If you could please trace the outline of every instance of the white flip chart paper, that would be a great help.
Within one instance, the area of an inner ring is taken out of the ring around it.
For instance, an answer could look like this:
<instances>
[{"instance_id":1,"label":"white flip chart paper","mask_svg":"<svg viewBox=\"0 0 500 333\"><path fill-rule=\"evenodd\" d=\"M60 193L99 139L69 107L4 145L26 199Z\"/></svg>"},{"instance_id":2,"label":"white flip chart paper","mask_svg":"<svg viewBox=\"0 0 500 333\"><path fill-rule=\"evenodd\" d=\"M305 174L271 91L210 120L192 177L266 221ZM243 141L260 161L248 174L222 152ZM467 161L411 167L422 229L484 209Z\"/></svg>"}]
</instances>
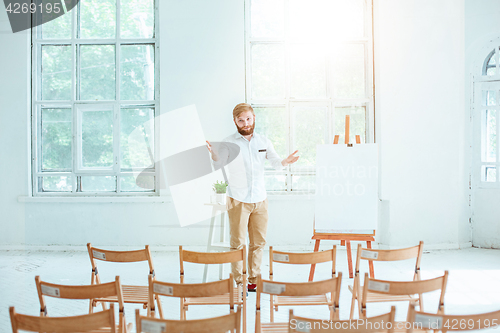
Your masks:
<instances>
[{"instance_id":1,"label":"white flip chart paper","mask_svg":"<svg viewBox=\"0 0 500 333\"><path fill-rule=\"evenodd\" d=\"M317 145L316 174L315 215L315 229L317 233L352 233L371 234L377 225L378 209L378 144L356 144L350 147L344 144Z\"/></svg>"}]
</instances>

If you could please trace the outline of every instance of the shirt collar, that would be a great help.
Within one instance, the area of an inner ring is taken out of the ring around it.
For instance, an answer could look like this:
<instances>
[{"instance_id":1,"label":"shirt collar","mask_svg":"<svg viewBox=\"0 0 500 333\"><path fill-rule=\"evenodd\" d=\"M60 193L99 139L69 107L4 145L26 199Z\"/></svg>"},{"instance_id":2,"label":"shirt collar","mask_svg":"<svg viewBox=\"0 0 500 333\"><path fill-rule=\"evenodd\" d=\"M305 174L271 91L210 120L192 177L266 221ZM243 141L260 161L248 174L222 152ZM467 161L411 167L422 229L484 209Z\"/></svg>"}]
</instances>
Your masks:
<instances>
[{"instance_id":1,"label":"shirt collar","mask_svg":"<svg viewBox=\"0 0 500 333\"><path fill-rule=\"evenodd\" d=\"M234 138L237 139L241 138L242 139L246 141L247 141L246 138L243 137L243 135L241 135L237 130L234 135ZM257 138L255 137L259 135L255 132L255 131L254 129L253 138Z\"/></svg>"}]
</instances>

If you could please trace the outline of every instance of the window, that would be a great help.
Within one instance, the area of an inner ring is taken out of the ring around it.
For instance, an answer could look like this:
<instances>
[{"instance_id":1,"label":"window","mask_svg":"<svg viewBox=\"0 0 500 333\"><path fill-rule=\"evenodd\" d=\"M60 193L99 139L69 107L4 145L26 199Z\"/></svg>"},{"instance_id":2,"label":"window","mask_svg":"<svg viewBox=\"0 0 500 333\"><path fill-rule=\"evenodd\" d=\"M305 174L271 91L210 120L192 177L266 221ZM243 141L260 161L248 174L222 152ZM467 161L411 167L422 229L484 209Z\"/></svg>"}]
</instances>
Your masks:
<instances>
[{"instance_id":1,"label":"window","mask_svg":"<svg viewBox=\"0 0 500 333\"><path fill-rule=\"evenodd\" d=\"M247 102L253 105L256 115L256 131L265 134L273 143L277 152L284 158L299 149L300 160L279 173L267 168L265 175L267 190L280 192L299 191L313 191L315 186L315 161L317 144L333 143L334 134L340 134L340 142L344 142L345 115L350 115L351 121L350 142L355 142L355 135L361 135L362 142L373 142L374 129L373 100L373 86L372 5L370 0L337 1L333 0L248 0L246 4L246 92Z\"/></svg>"},{"instance_id":2,"label":"window","mask_svg":"<svg viewBox=\"0 0 500 333\"><path fill-rule=\"evenodd\" d=\"M500 104L500 77L499 58L500 48L497 47L487 56L483 63L481 77L475 77L475 116L479 121L480 125L478 129L480 133L480 150L478 152L480 164L476 166L476 172L479 172L479 180L482 187L498 187L500 179L497 176L497 171L500 166L498 159L499 153L499 148L497 144L497 134L500 128L499 116Z\"/></svg>"},{"instance_id":3,"label":"window","mask_svg":"<svg viewBox=\"0 0 500 333\"><path fill-rule=\"evenodd\" d=\"M37 26L32 31L32 113L33 195L150 195L158 193L158 179L154 161L158 131L155 125L155 116L159 109L158 76L159 70L157 53L158 47L157 11L154 0L81 0L74 9L56 19Z\"/></svg>"}]
</instances>

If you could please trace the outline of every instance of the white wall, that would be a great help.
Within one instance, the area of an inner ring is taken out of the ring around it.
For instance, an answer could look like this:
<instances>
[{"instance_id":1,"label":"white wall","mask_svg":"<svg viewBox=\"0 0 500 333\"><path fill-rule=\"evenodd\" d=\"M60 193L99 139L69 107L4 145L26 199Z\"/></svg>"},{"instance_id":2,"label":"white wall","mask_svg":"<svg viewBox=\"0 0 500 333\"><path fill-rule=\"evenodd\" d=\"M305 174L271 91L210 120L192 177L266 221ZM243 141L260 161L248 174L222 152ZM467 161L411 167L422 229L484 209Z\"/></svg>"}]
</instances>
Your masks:
<instances>
[{"instance_id":1,"label":"white wall","mask_svg":"<svg viewBox=\"0 0 500 333\"><path fill-rule=\"evenodd\" d=\"M452 247L469 242L466 191L467 181L463 163L464 109L463 97L464 83L464 55L463 1L451 0L375 0L375 61L376 111L377 115L376 138L380 145L381 195L384 217L380 224L388 232L380 237L382 243L396 246L425 240L426 245L439 245L443 247Z\"/></svg>"},{"instance_id":2,"label":"white wall","mask_svg":"<svg viewBox=\"0 0 500 333\"><path fill-rule=\"evenodd\" d=\"M25 210L23 205L17 203L17 196L27 194L29 179L28 175L29 161L29 155L28 150L30 143L28 127L30 106L29 101L29 84L28 71L30 58L28 41L29 33L23 32L12 34L6 11L3 6L0 10L0 172L1 176L0 185L0 231L0 244L9 243L25 243Z\"/></svg>"},{"instance_id":3,"label":"white wall","mask_svg":"<svg viewBox=\"0 0 500 333\"><path fill-rule=\"evenodd\" d=\"M496 0L482 0L479 7L478 2L473 0L465 0L465 67L466 71L465 76L465 103L468 117L471 107L472 75L481 75L481 66L487 54L500 45L500 1ZM482 189L477 187L478 183L474 178L472 197L472 241L474 246L492 248L500 248L500 195L500 190L496 189ZM468 140L468 146L473 145L473 150L477 148L474 144L478 144L478 140L472 140L473 136L478 134L473 133L471 123L466 137ZM472 158L472 152L469 148L467 151L468 163L474 165Z\"/></svg>"},{"instance_id":4,"label":"white wall","mask_svg":"<svg viewBox=\"0 0 500 333\"><path fill-rule=\"evenodd\" d=\"M381 146L381 181L382 209L377 238L383 245L398 246L415 244L424 239L427 246L452 247L468 242L468 215L464 191L466 185L462 157L464 117L463 94L464 79L463 48L463 1L451 0L375 0L375 51L377 139ZM29 51L27 34L0 34L0 73L1 115L0 174L4 177L0 185L1 225L0 244L63 245L82 245L89 241L97 245L206 245L207 233L206 222L189 228L180 228L171 202L135 203L49 203L17 202L18 196L28 195L29 143ZM218 140L234 131L230 114L234 105L244 100L244 21L243 0L169 0L160 2L161 102L163 112L196 103L207 139ZM272 245L300 245L311 248L312 222L314 215L314 201L305 195L291 198L271 197L268 243ZM8 31L6 16L2 11L0 31Z\"/></svg>"}]
</instances>

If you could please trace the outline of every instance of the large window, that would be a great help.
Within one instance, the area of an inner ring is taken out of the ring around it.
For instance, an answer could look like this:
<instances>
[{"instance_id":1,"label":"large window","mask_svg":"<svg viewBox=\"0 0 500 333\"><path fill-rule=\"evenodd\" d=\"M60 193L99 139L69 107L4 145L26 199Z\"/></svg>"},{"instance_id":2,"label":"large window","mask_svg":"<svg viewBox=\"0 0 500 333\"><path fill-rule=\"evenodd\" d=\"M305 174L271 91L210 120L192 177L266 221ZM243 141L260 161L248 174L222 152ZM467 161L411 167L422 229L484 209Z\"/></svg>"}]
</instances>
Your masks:
<instances>
[{"instance_id":1,"label":"large window","mask_svg":"<svg viewBox=\"0 0 500 333\"><path fill-rule=\"evenodd\" d=\"M247 102L253 105L256 115L256 131L265 134L273 143L277 152L284 158L297 149L301 157L298 162L288 167L282 172L266 171L266 185L268 191L313 191L315 186L315 161L317 144L333 143L334 135L340 134L340 142L344 142L345 115L350 115L351 129L350 142L355 142L355 135L360 135L363 142L374 142L373 87L372 0L248 0L246 4L246 84Z\"/></svg>"},{"instance_id":2,"label":"large window","mask_svg":"<svg viewBox=\"0 0 500 333\"><path fill-rule=\"evenodd\" d=\"M149 195L157 193L158 179L154 165L157 131L154 120L159 106L158 81L159 66L157 56L158 31L155 17L157 13L154 0L80 0L76 8L54 20L38 26L32 30L32 104L33 190L34 195Z\"/></svg>"},{"instance_id":3,"label":"large window","mask_svg":"<svg viewBox=\"0 0 500 333\"><path fill-rule=\"evenodd\" d=\"M475 82L474 87L475 94L474 99L475 119L476 133L480 133L480 144L475 145L481 147L476 151L477 155L476 174L479 173L478 179L482 187L500 187L500 179L497 175L500 165L499 159L500 153L497 143L497 136L500 131L500 121L499 117L500 107L500 67L499 63L500 53L500 47L495 47L486 58L483 63L481 76L475 76Z\"/></svg>"}]
</instances>

